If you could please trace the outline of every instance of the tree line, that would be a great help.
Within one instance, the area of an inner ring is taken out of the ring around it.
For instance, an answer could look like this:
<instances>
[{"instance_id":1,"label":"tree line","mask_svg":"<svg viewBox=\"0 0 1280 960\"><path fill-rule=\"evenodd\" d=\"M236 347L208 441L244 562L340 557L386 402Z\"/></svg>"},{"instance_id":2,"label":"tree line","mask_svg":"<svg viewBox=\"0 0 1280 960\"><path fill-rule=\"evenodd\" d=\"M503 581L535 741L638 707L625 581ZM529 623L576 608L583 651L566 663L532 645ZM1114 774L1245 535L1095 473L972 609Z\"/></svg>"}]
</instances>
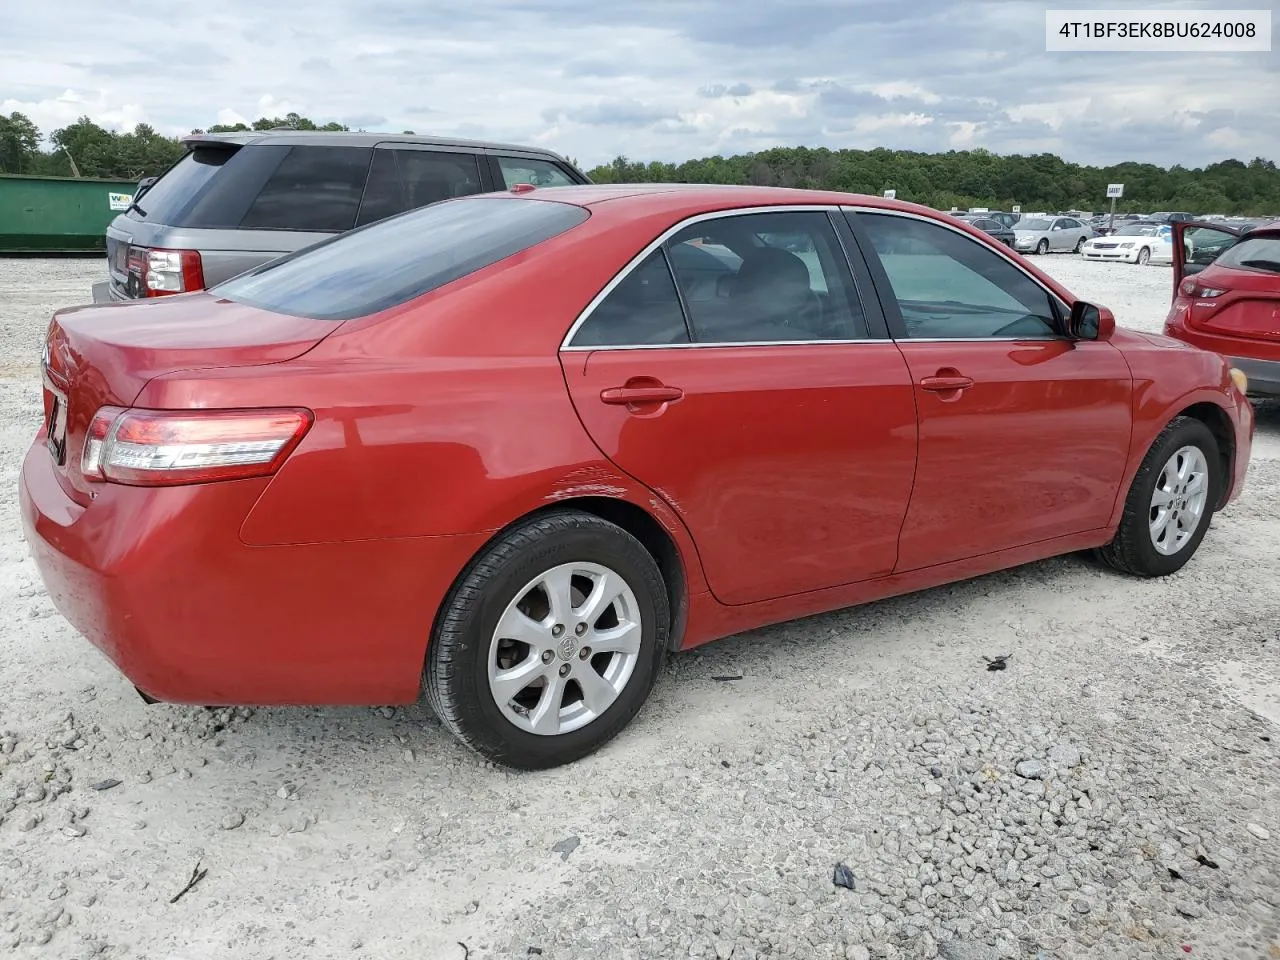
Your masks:
<instances>
[{"instance_id":1,"label":"tree line","mask_svg":"<svg viewBox=\"0 0 1280 960\"><path fill-rule=\"evenodd\" d=\"M1247 163L1233 158L1198 169L1129 162L1103 167L1072 164L1053 154L999 155L984 149L930 153L884 149L863 150L793 147L725 157L713 156L676 163L633 161L623 156L586 172L595 183L678 182L773 185L880 195L890 188L902 199L940 208L983 206L1005 210L1017 203L1025 210L1104 210L1106 184L1123 182L1126 191L1116 207L1120 212L1168 210L1257 216L1280 213L1280 171L1274 161L1257 157ZM160 174L182 155L180 142L142 123L126 134L109 131L85 117L46 136L22 113L0 115L0 173L139 179ZM302 130L348 130L339 122L319 123L291 112L283 117L261 117L251 124L215 125L192 133L288 128Z\"/></svg>"},{"instance_id":2,"label":"tree line","mask_svg":"<svg viewBox=\"0 0 1280 960\"><path fill-rule=\"evenodd\" d=\"M1106 185L1124 183L1124 197L1116 203L1118 212L1185 211L1200 214L1280 215L1280 173L1275 162L1259 157L1247 163L1233 159L1196 169L1129 162L1099 168L1071 163L1053 154L999 155L984 149L928 153L880 148L867 150L792 147L728 157L714 156L678 163L640 163L621 157L587 172L596 183L654 182L740 184L809 188L878 195L892 188L898 198L945 210L978 206L1007 210L1017 203L1024 211L1107 210Z\"/></svg>"}]
</instances>

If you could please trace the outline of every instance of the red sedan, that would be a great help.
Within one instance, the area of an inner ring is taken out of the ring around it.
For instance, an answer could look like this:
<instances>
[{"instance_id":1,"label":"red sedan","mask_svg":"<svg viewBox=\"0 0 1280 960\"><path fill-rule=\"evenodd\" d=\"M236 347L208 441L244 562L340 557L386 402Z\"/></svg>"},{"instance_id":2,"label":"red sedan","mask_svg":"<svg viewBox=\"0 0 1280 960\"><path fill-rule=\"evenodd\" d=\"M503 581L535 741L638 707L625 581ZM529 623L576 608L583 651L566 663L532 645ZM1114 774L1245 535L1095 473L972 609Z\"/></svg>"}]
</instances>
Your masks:
<instances>
[{"instance_id":1,"label":"red sedan","mask_svg":"<svg viewBox=\"0 0 1280 960\"><path fill-rule=\"evenodd\" d=\"M1174 299L1165 325L1166 335L1223 355L1247 376L1249 394L1262 398L1280 396L1280 221L1274 221L1245 230L1214 222L1191 222L1174 224Z\"/></svg>"},{"instance_id":2,"label":"red sedan","mask_svg":"<svg viewBox=\"0 0 1280 960\"><path fill-rule=\"evenodd\" d=\"M1215 512L1238 495L1250 456L1253 412L1223 358L1158 336L1118 330L1108 310L1080 301L1017 255L964 223L926 208L869 197L780 189L684 186L536 188L446 201L331 239L203 292L155 301L60 310L51 321L44 360L45 421L23 464L20 501L29 541L54 603L149 698L204 704L370 704L414 701L422 687L445 725L486 757L521 768L547 767L585 755L618 733L642 706L662 655L753 628L1092 547L1113 567L1142 577L1173 573L1193 556Z\"/></svg>"}]
</instances>

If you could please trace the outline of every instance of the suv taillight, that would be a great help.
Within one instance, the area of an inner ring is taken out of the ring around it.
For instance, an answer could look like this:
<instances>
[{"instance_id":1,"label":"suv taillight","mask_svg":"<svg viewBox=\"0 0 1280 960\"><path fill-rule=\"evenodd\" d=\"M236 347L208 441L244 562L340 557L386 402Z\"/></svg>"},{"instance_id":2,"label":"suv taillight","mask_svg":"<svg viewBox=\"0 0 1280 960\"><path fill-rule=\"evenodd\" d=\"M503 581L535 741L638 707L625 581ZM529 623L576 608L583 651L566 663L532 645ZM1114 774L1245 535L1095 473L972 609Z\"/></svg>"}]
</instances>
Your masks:
<instances>
[{"instance_id":1,"label":"suv taillight","mask_svg":"<svg viewBox=\"0 0 1280 960\"><path fill-rule=\"evenodd\" d=\"M150 248L133 246L128 249L128 272L137 276L138 297L157 297L204 289L205 285L201 257L198 251Z\"/></svg>"},{"instance_id":2,"label":"suv taillight","mask_svg":"<svg viewBox=\"0 0 1280 960\"><path fill-rule=\"evenodd\" d=\"M81 471L87 480L137 486L164 486L268 476L276 472L309 429L314 419L310 410L300 408L166 411L107 407L100 408L89 425L81 458Z\"/></svg>"}]
</instances>

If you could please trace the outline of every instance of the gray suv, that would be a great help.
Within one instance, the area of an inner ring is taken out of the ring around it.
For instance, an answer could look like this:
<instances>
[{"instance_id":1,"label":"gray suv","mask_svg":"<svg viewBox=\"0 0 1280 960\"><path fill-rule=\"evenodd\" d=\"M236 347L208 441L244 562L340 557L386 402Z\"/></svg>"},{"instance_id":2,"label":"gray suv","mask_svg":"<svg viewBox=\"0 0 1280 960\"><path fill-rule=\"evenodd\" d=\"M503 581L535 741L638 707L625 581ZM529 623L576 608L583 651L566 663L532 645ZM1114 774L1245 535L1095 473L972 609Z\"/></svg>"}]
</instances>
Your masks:
<instances>
[{"instance_id":1,"label":"gray suv","mask_svg":"<svg viewBox=\"0 0 1280 960\"><path fill-rule=\"evenodd\" d=\"M131 206L108 226L106 239L109 279L93 285L94 302L147 298L202 289L340 232L443 199L525 185L548 186L588 183L588 179L562 156L539 148L422 136L289 130L188 136L182 140L187 153L153 183L142 182Z\"/></svg>"}]
</instances>

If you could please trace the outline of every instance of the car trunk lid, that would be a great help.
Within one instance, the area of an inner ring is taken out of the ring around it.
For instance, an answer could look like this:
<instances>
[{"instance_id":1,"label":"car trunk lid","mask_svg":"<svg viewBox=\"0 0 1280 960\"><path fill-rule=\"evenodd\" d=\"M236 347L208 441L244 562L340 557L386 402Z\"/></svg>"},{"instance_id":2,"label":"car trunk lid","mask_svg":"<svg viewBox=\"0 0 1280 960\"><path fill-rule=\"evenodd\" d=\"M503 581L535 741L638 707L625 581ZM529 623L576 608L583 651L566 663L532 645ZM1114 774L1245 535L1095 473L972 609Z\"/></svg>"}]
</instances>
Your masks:
<instances>
[{"instance_id":1,"label":"car trunk lid","mask_svg":"<svg viewBox=\"0 0 1280 960\"><path fill-rule=\"evenodd\" d=\"M151 301L77 307L56 311L50 324L41 364L44 389L44 437L67 493L81 502L88 502L92 486L79 471L79 457L90 421L101 406L129 407L152 378L181 370L255 366L282 362L298 357L341 327L341 323L282 315L200 293Z\"/></svg>"}]
</instances>

